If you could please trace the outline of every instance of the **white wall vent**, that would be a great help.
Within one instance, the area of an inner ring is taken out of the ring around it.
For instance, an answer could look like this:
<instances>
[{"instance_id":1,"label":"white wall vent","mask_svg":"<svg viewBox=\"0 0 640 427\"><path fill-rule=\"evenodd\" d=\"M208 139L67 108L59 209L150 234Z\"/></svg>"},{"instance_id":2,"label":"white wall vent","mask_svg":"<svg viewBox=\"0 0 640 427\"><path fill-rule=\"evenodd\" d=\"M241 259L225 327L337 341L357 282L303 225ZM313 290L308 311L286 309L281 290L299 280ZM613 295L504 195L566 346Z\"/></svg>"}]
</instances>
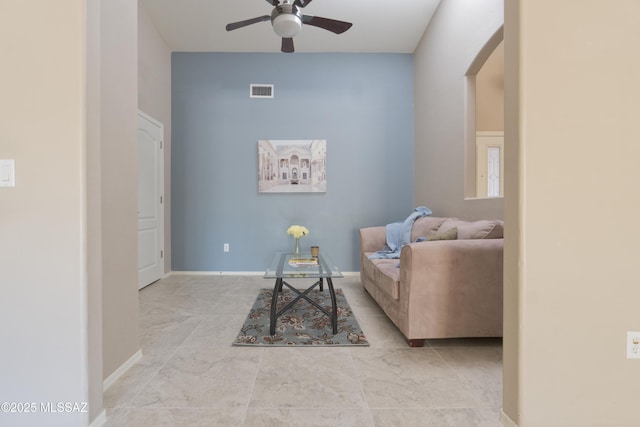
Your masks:
<instances>
[{"instance_id":1,"label":"white wall vent","mask_svg":"<svg viewBox=\"0 0 640 427\"><path fill-rule=\"evenodd\" d=\"M274 98L274 84L250 84L250 98Z\"/></svg>"}]
</instances>

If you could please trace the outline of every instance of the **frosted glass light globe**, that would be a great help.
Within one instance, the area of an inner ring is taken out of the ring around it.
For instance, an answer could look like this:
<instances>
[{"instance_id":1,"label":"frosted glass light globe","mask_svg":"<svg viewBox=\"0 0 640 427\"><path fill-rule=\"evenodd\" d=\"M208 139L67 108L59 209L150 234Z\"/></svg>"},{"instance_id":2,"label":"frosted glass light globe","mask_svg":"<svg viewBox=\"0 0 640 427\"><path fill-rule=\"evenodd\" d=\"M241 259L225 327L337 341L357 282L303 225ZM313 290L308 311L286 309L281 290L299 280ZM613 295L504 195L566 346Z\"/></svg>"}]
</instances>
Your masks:
<instances>
[{"instance_id":1,"label":"frosted glass light globe","mask_svg":"<svg viewBox=\"0 0 640 427\"><path fill-rule=\"evenodd\" d=\"M274 31L279 37L288 38L294 37L296 35L300 32L302 25L301 21L297 15L291 14L282 14L278 16L274 19L272 23Z\"/></svg>"}]
</instances>

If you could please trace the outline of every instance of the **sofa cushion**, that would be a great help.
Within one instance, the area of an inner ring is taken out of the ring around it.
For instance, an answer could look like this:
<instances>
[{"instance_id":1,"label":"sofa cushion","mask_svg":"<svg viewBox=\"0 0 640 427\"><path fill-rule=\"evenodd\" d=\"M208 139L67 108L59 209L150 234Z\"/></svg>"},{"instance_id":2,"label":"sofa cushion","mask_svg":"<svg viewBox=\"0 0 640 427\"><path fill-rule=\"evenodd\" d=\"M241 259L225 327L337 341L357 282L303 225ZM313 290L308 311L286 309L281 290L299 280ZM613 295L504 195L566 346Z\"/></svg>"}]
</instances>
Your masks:
<instances>
[{"instance_id":1,"label":"sofa cushion","mask_svg":"<svg viewBox=\"0 0 640 427\"><path fill-rule=\"evenodd\" d=\"M364 274L366 274L376 285L379 289L395 300L398 300L399 296L398 288L399 289L400 270L398 266L399 259L368 259L368 255L372 253L365 253L365 256L361 259Z\"/></svg>"},{"instance_id":2,"label":"sofa cushion","mask_svg":"<svg viewBox=\"0 0 640 427\"><path fill-rule=\"evenodd\" d=\"M455 240L457 239L458 231L457 227L454 227L442 233L438 233L431 237L427 238L427 241L446 240Z\"/></svg>"},{"instance_id":3,"label":"sofa cushion","mask_svg":"<svg viewBox=\"0 0 640 427\"><path fill-rule=\"evenodd\" d=\"M457 235L458 240L475 239L492 239L503 238L503 221L497 220L482 220L470 222L457 219L458 218L447 218L439 229L437 233L443 233L455 227L458 230Z\"/></svg>"},{"instance_id":4,"label":"sofa cushion","mask_svg":"<svg viewBox=\"0 0 640 427\"><path fill-rule=\"evenodd\" d=\"M411 237L411 241L414 242L419 238L423 238L428 239L436 234L440 228L447 218L437 217L425 216L417 219L414 223L412 227Z\"/></svg>"}]
</instances>

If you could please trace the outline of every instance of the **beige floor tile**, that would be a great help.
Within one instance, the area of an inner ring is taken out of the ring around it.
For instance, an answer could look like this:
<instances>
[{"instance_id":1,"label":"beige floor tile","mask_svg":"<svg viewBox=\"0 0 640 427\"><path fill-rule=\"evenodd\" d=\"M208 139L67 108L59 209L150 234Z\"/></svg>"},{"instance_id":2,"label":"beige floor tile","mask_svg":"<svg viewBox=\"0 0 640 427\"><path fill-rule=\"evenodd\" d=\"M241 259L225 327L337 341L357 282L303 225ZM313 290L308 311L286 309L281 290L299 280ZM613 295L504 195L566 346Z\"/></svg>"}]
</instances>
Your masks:
<instances>
[{"instance_id":1,"label":"beige floor tile","mask_svg":"<svg viewBox=\"0 0 640 427\"><path fill-rule=\"evenodd\" d=\"M168 407L191 408L223 407L234 408L247 405L255 379L260 359L261 349L251 349L252 351L235 347L220 348L204 347L185 347L178 350L174 356L162 367L154 378L146 385L132 402L133 407Z\"/></svg>"},{"instance_id":2,"label":"beige floor tile","mask_svg":"<svg viewBox=\"0 0 640 427\"><path fill-rule=\"evenodd\" d=\"M193 332L203 319L203 317L182 312L173 311L162 307L156 307L148 312L140 321L140 344L143 352L148 353L153 352L158 349L165 351L171 349L175 350Z\"/></svg>"},{"instance_id":3,"label":"beige floor tile","mask_svg":"<svg viewBox=\"0 0 640 427\"><path fill-rule=\"evenodd\" d=\"M277 409L249 408L246 419L243 427L337 427L374 427L373 420L367 410L361 409L339 409L335 410L319 409Z\"/></svg>"},{"instance_id":4,"label":"beige floor tile","mask_svg":"<svg viewBox=\"0 0 640 427\"><path fill-rule=\"evenodd\" d=\"M257 290L261 287L268 287L272 286L272 281L263 279L261 275L259 276L211 275L213 276L190 277L188 282L178 288L177 294L189 295L200 294L204 296L212 296L219 297L223 295L256 295Z\"/></svg>"},{"instance_id":5,"label":"beige floor tile","mask_svg":"<svg viewBox=\"0 0 640 427\"><path fill-rule=\"evenodd\" d=\"M182 346L187 347L220 347L231 346L233 342L238 335L246 317L245 313L241 315L235 314L215 314L210 316L204 316L199 324L188 338L183 342Z\"/></svg>"},{"instance_id":6,"label":"beige floor tile","mask_svg":"<svg viewBox=\"0 0 640 427\"><path fill-rule=\"evenodd\" d=\"M200 293L195 293L191 294L177 294L156 296L149 302L159 308L183 314L200 315L209 315L215 313L215 309L214 308L221 299L220 295L213 295L205 296Z\"/></svg>"},{"instance_id":7,"label":"beige floor tile","mask_svg":"<svg viewBox=\"0 0 640 427\"><path fill-rule=\"evenodd\" d=\"M434 339L426 340L425 345L435 348L454 347L495 347L502 348L502 338L457 338L455 339Z\"/></svg>"},{"instance_id":8,"label":"beige floor tile","mask_svg":"<svg viewBox=\"0 0 640 427\"><path fill-rule=\"evenodd\" d=\"M457 408L474 407L478 405L478 397L471 389L442 359L436 352L429 348L408 348L402 349L377 350L373 349L369 352L354 352L353 357L362 382L363 389L368 403L371 408Z\"/></svg>"},{"instance_id":9,"label":"beige floor tile","mask_svg":"<svg viewBox=\"0 0 640 427\"><path fill-rule=\"evenodd\" d=\"M147 408L123 408L111 411L108 415L108 420L104 427L220 427L241 426L246 412L245 408L238 408L233 410L225 409L219 409Z\"/></svg>"},{"instance_id":10,"label":"beige floor tile","mask_svg":"<svg viewBox=\"0 0 640 427\"><path fill-rule=\"evenodd\" d=\"M481 422L480 427L504 427L500 420L501 416L501 403L499 407L493 408L477 408L476 411L480 416Z\"/></svg>"},{"instance_id":11,"label":"beige floor tile","mask_svg":"<svg viewBox=\"0 0 640 427\"><path fill-rule=\"evenodd\" d=\"M142 359L135 364L104 392L103 397L103 404L106 409L127 406L131 406L131 402L137 395L152 379L176 350L174 349L167 349L166 351L153 353L143 353Z\"/></svg>"},{"instance_id":12,"label":"beige floor tile","mask_svg":"<svg viewBox=\"0 0 640 427\"><path fill-rule=\"evenodd\" d=\"M369 342L371 348L399 348L406 349L408 346L404 337L394 324L384 315L356 315L357 319Z\"/></svg>"},{"instance_id":13,"label":"beige floor tile","mask_svg":"<svg viewBox=\"0 0 640 427\"><path fill-rule=\"evenodd\" d=\"M502 403L502 347L491 346L489 347L458 347L436 348L434 349L456 373L462 380L476 390L480 396L482 401L488 406L494 408L500 408Z\"/></svg>"},{"instance_id":14,"label":"beige floor tile","mask_svg":"<svg viewBox=\"0 0 640 427\"><path fill-rule=\"evenodd\" d=\"M144 357L104 393L104 403L107 410L107 426L348 426L414 426L499 427L502 387L502 344L500 339L428 340L425 348L409 348L402 335L362 287L356 275L334 280L335 287L342 289L371 346L354 348L252 348L231 346L260 288L273 288L274 282L259 275L242 276L222 275L176 275L161 280L140 291L140 338ZM304 289L311 284L310 280L293 280L292 285Z\"/></svg>"},{"instance_id":15,"label":"beige floor tile","mask_svg":"<svg viewBox=\"0 0 640 427\"><path fill-rule=\"evenodd\" d=\"M358 379L354 370L350 351L346 348L285 348L265 348L249 407L283 408L364 408L365 404Z\"/></svg>"},{"instance_id":16,"label":"beige floor tile","mask_svg":"<svg viewBox=\"0 0 640 427\"><path fill-rule=\"evenodd\" d=\"M497 418L494 420L487 418L486 415L474 409L464 408L458 409L375 409L372 411L376 427L418 427L422 426L429 427L500 427L501 425Z\"/></svg>"},{"instance_id":17,"label":"beige floor tile","mask_svg":"<svg viewBox=\"0 0 640 427\"><path fill-rule=\"evenodd\" d=\"M363 288L355 290L356 289L343 288L343 291L353 310L360 316L383 316L385 315L383 311L375 301L365 292Z\"/></svg>"},{"instance_id":18,"label":"beige floor tile","mask_svg":"<svg viewBox=\"0 0 640 427\"><path fill-rule=\"evenodd\" d=\"M217 314L235 314L242 313L246 316L252 307L256 300L259 291L257 288L253 294L227 295L219 297L213 306L211 312Z\"/></svg>"}]
</instances>

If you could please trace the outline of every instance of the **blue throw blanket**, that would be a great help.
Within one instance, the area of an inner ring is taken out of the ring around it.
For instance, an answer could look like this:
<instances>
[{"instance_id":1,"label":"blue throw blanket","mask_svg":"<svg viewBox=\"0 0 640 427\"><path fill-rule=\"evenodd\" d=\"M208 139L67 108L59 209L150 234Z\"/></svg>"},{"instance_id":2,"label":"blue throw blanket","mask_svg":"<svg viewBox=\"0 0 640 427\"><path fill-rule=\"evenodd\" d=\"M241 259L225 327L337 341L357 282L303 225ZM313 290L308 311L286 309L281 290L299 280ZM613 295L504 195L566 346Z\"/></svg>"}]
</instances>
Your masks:
<instances>
[{"instance_id":1,"label":"blue throw blanket","mask_svg":"<svg viewBox=\"0 0 640 427\"><path fill-rule=\"evenodd\" d=\"M375 253L370 255L368 259L389 259L400 258L400 254L402 247L410 242L412 226L416 219L425 216L431 215L433 211L423 206L414 209L414 212L406 218L403 222L391 223L386 226L386 244L384 249Z\"/></svg>"}]
</instances>

